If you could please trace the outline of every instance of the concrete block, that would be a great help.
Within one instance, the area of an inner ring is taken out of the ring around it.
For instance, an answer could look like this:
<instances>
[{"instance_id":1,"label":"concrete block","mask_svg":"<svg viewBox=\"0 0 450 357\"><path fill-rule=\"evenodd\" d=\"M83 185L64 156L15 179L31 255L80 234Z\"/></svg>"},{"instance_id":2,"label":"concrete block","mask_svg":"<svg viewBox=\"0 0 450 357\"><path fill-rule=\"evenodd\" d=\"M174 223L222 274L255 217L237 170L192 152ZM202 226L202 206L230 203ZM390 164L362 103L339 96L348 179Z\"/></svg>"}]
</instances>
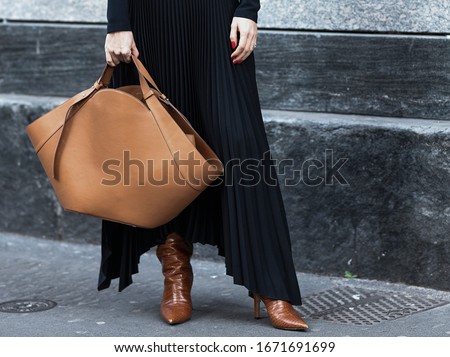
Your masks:
<instances>
[{"instance_id":1,"label":"concrete block","mask_svg":"<svg viewBox=\"0 0 450 357\"><path fill-rule=\"evenodd\" d=\"M309 30L372 32L424 33L450 33L450 8L447 2L434 0L429 1L413 0L400 0L396 1L378 0L341 0L337 1L321 0L261 0L258 24L264 28L269 28Z\"/></svg>"},{"instance_id":2,"label":"concrete block","mask_svg":"<svg viewBox=\"0 0 450 357\"><path fill-rule=\"evenodd\" d=\"M293 250L297 269L310 272L343 275L346 270L360 277L395 281L450 290L450 241L448 236L450 222L450 123L443 121L434 121L330 114L265 111L266 128L275 157L282 159L291 159L296 164L285 167L282 188L293 240ZM304 162L310 165L310 172L301 169ZM305 174L302 181L298 181L299 171Z\"/></svg>"},{"instance_id":3,"label":"concrete block","mask_svg":"<svg viewBox=\"0 0 450 357\"><path fill-rule=\"evenodd\" d=\"M450 104L448 86L450 82L450 59L449 40L442 36L426 36L335 34L300 32L261 31L258 36L259 44L255 51L257 78L261 104L264 109L307 111L399 117L407 117L450 120ZM100 75L105 63L103 46L105 33L105 26L0 25L0 93L12 93L57 96L71 96L90 86Z\"/></svg>"},{"instance_id":4,"label":"concrete block","mask_svg":"<svg viewBox=\"0 0 450 357\"><path fill-rule=\"evenodd\" d=\"M263 114L273 157L278 160L278 172L291 232L293 252L296 268L300 271L342 276L346 270L360 277L400 282L449 290L450 258L450 241L448 237L450 226L450 124L446 121L390 118L332 114L264 110ZM27 124L61 102L60 98L8 95L0 95L0 161L1 173L0 188L3 195L0 206L0 230L54 239L98 243L100 238L100 220L93 217L62 211L24 131ZM215 247L197 245L196 257L219 259Z\"/></svg>"},{"instance_id":5,"label":"concrete block","mask_svg":"<svg viewBox=\"0 0 450 357\"><path fill-rule=\"evenodd\" d=\"M316 0L261 0L261 8L258 14L258 28L339 31L374 32L426 33L450 33L450 8L445 1L432 0L428 1L414 0L399 0L394 2L385 0L342 0L338 1ZM0 18L15 21L19 20L55 22L106 23L106 9L107 1L69 0L18 0L12 1L0 0Z\"/></svg>"}]
</instances>

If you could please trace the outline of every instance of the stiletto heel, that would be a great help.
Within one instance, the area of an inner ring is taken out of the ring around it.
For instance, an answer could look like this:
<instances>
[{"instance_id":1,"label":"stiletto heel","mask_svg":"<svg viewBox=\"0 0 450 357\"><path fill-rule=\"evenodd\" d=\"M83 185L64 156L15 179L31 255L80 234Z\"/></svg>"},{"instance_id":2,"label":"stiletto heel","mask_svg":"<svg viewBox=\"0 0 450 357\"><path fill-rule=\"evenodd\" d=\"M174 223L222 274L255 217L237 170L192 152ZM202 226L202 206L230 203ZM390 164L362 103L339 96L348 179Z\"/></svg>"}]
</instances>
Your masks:
<instances>
[{"instance_id":1,"label":"stiletto heel","mask_svg":"<svg viewBox=\"0 0 450 357\"><path fill-rule=\"evenodd\" d=\"M309 327L307 323L302 319L298 313L289 302L282 300L278 300L266 297L261 295L257 293L253 293L254 303L254 314L255 318L260 318L260 301L262 300L265 306L273 327L285 330L305 330Z\"/></svg>"},{"instance_id":2,"label":"stiletto heel","mask_svg":"<svg viewBox=\"0 0 450 357\"><path fill-rule=\"evenodd\" d=\"M260 317L260 296L258 294L254 294L254 317L255 319L259 319Z\"/></svg>"}]
</instances>

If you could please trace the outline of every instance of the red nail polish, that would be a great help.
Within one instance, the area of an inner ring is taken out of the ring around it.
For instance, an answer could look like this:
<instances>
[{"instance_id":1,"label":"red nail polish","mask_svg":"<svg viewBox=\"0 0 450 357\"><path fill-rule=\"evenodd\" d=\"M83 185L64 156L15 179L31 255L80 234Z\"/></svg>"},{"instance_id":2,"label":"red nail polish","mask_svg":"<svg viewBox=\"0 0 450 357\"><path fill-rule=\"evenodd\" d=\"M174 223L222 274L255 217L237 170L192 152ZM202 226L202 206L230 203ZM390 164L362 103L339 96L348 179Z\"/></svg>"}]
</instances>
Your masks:
<instances>
[{"instance_id":1,"label":"red nail polish","mask_svg":"<svg viewBox=\"0 0 450 357\"><path fill-rule=\"evenodd\" d=\"M236 48L236 44L233 40L231 43L232 48L235 49Z\"/></svg>"}]
</instances>

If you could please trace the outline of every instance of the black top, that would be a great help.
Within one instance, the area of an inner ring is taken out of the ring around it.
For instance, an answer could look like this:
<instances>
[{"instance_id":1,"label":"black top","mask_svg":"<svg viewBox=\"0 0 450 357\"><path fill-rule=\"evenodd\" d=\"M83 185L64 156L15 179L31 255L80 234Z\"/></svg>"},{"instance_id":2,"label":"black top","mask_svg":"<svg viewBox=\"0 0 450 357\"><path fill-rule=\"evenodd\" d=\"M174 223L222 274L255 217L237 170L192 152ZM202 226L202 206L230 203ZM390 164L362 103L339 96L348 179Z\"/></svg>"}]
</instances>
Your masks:
<instances>
[{"instance_id":1,"label":"black top","mask_svg":"<svg viewBox=\"0 0 450 357\"><path fill-rule=\"evenodd\" d=\"M128 13L128 0L108 0L107 15L108 24L107 25L107 32L126 31L130 31L131 29ZM257 14L260 8L260 0L240 0L240 3L237 7L235 11L234 16L247 18L257 22Z\"/></svg>"}]
</instances>

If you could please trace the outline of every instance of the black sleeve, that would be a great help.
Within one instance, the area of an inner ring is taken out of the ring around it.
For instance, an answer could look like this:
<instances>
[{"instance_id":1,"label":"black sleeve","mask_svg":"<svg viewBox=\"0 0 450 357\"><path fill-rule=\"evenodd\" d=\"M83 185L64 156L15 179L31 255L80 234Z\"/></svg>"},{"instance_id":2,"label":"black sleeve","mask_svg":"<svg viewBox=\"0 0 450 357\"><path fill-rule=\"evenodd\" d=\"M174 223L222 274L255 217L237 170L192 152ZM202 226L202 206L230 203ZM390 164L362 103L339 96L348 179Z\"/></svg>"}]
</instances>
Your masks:
<instances>
[{"instance_id":1,"label":"black sleeve","mask_svg":"<svg viewBox=\"0 0 450 357\"><path fill-rule=\"evenodd\" d=\"M257 23L258 12L260 8L260 0L240 0L240 4L238 6L235 11L234 16L247 18L252 20Z\"/></svg>"},{"instance_id":2,"label":"black sleeve","mask_svg":"<svg viewBox=\"0 0 450 357\"><path fill-rule=\"evenodd\" d=\"M107 33L113 32L120 31L131 31L131 28L129 19L128 0L108 0L107 7Z\"/></svg>"},{"instance_id":3,"label":"black sleeve","mask_svg":"<svg viewBox=\"0 0 450 357\"><path fill-rule=\"evenodd\" d=\"M107 32L126 31L130 31L131 29L129 19L128 4L128 0L108 0L107 9ZM257 22L257 15L260 8L260 0L241 0L235 11L234 16L247 18Z\"/></svg>"}]
</instances>

